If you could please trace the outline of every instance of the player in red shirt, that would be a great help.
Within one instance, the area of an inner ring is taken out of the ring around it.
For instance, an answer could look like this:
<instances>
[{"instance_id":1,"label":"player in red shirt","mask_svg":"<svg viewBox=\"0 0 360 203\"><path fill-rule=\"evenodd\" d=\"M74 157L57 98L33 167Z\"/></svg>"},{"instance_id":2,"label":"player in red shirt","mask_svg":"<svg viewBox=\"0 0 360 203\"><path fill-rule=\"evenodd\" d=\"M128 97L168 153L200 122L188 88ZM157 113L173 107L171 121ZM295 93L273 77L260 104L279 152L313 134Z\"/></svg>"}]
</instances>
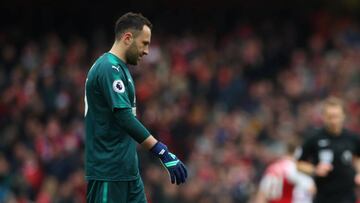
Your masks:
<instances>
[{"instance_id":1,"label":"player in red shirt","mask_svg":"<svg viewBox=\"0 0 360 203\"><path fill-rule=\"evenodd\" d=\"M311 198L312 194L315 189L312 179L297 171L295 161L294 154L296 147L296 145L290 142L287 145L286 154L282 156L275 162L268 166L261 181L259 186L259 190L256 198L255 203L293 203L298 202L296 196L300 194L302 199L301 201L302 203L311 202ZM294 190L296 186L297 192L295 195ZM298 192L303 191L305 192Z\"/></svg>"}]
</instances>

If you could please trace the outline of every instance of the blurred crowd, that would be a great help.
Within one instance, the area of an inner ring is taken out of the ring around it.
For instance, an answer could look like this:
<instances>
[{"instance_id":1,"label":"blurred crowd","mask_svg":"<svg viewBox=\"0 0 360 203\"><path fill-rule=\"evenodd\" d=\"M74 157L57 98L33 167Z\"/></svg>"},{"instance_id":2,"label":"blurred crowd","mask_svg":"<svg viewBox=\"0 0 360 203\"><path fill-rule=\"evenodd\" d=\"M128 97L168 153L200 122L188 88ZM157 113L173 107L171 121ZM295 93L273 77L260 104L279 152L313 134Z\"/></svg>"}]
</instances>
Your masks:
<instances>
[{"instance_id":1,"label":"blurred crowd","mask_svg":"<svg viewBox=\"0 0 360 203\"><path fill-rule=\"evenodd\" d=\"M279 155L284 145L282 141L294 137L305 138L313 128L321 126L320 101L328 95L335 95L345 99L347 114L347 127L360 133L360 27L358 22L350 18L342 18L320 13L309 17L305 30L294 22L279 23L275 20L267 20L257 23L239 23L234 29L220 35L210 31L203 33L188 32L179 34L163 33L153 36L150 52L137 67L130 67L136 83L138 117L150 130L153 135L166 143L173 152L183 159L189 169L190 177L187 183L179 187L170 184L169 178L159 162L147 152L139 148L141 170L149 203L234 203L251 202L264 168ZM84 84L87 72L96 58L111 48L105 35L95 31L92 38L74 37L66 40L54 33L45 34L41 39L29 39L22 43L12 41L7 33L0 34L0 202L17 202L60 203L85 202L86 182L84 178L83 158L85 137L83 124L84 100Z\"/></svg>"}]
</instances>

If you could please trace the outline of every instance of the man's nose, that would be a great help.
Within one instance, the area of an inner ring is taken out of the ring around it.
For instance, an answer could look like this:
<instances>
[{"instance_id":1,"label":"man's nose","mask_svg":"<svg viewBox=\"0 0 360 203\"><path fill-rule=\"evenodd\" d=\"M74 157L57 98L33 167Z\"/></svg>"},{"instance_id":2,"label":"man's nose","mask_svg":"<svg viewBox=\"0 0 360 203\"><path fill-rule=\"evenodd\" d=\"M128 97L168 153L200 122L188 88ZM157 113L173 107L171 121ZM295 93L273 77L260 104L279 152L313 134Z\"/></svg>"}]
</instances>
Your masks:
<instances>
[{"instance_id":1,"label":"man's nose","mask_svg":"<svg viewBox=\"0 0 360 203\"><path fill-rule=\"evenodd\" d=\"M143 52L144 55L148 55L149 53L149 48L145 48Z\"/></svg>"}]
</instances>

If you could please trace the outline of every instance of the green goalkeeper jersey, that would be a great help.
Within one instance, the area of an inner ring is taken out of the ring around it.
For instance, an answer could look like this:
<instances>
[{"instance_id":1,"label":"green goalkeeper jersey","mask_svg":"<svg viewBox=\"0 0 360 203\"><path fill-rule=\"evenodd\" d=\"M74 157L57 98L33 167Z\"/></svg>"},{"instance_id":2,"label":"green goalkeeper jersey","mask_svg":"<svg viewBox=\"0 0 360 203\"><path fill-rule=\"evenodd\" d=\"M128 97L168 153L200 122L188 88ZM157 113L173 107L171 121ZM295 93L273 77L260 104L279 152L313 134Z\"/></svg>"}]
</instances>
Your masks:
<instances>
[{"instance_id":1,"label":"green goalkeeper jersey","mask_svg":"<svg viewBox=\"0 0 360 203\"><path fill-rule=\"evenodd\" d=\"M88 73L85 85L85 126L86 130L85 147L85 168L87 180L122 181L127 181L139 178L138 161L136 149L136 141L121 128L114 117L114 108L132 108L134 116L136 112L136 107L135 88L133 80L126 64L113 54L109 53L105 53L98 59L90 69Z\"/></svg>"}]
</instances>

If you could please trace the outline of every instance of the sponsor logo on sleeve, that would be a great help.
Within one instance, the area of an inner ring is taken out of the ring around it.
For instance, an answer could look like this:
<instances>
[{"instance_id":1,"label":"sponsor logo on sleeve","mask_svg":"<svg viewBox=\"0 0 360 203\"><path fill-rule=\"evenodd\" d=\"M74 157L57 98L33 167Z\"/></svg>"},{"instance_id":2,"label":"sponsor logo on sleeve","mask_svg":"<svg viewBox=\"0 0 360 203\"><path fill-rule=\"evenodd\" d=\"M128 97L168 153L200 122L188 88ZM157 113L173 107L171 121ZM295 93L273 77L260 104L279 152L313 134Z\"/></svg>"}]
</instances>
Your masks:
<instances>
[{"instance_id":1,"label":"sponsor logo on sleeve","mask_svg":"<svg viewBox=\"0 0 360 203\"><path fill-rule=\"evenodd\" d=\"M125 88L124 84L122 80L115 80L113 83L113 90L118 93L123 93L125 92Z\"/></svg>"},{"instance_id":2,"label":"sponsor logo on sleeve","mask_svg":"<svg viewBox=\"0 0 360 203\"><path fill-rule=\"evenodd\" d=\"M118 71L119 73L119 68L121 67L112 65L112 68Z\"/></svg>"}]
</instances>

